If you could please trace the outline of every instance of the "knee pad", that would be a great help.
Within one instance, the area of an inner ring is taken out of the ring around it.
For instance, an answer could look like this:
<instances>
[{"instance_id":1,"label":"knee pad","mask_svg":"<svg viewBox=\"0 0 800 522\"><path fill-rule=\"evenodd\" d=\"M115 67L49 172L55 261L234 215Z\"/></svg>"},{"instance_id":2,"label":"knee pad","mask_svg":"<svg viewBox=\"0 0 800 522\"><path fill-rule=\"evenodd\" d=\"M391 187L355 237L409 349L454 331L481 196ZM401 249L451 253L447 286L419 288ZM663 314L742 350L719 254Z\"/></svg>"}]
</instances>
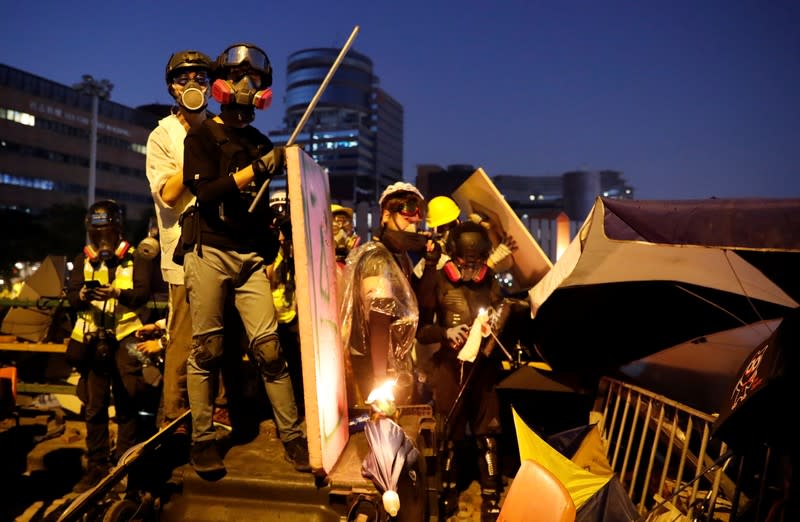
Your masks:
<instances>
[{"instance_id":1,"label":"knee pad","mask_svg":"<svg viewBox=\"0 0 800 522\"><path fill-rule=\"evenodd\" d=\"M201 336L193 339L193 347L191 355L194 360L196 365L203 370L209 371L220 368L223 354L223 335L217 332L210 334Z\"/></svg>"},{"instance_id":2,"label":"knee pad","mask_svg":"<svg viewBox=\"0 0 800 522\"><path fill-rule=\"evenodd\" d=\"M277 335L272 334L253 341L252 353L261 373L268 382L272 382L286 374L288 369L287 362L283 356L280 344Z\"/></svg>"}]
</instances>

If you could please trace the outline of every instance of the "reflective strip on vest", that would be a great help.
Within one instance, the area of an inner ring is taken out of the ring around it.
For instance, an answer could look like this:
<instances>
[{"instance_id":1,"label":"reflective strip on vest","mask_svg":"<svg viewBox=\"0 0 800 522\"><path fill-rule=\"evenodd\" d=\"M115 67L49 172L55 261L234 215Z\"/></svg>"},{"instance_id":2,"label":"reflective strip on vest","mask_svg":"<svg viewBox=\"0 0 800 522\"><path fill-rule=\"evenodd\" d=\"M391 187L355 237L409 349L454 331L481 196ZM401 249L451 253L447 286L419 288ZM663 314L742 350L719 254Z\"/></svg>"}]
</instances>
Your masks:
<instances>
[{"instance_id":1,"label":"reflective strip on vest","mask_svg":"<svg viewBox=\"0 0 800 522\"><path fill-rule=\"evenodd\" d=\"M291 302L286 300L285 291L285 284L281 283L275 283L272 289L272 295L275 312L278 323L285 324L290 323L297 316L296 299L293 295ZM273 264L273 270L277 271L280 265L284 262L282 253L279 251Z\"/></svg>"},{"instance_id":2,"label":"reflective strip on vest","mask_svg":"<svg viewBox=\"0 0 800 522\"><path fill-rule=\"evenodd\" d=\"M96 332L99 328L114 329L116 340L120 340L141 328L143 324L141 319L146 312L146 306L142 306L137 310L133 310L119 303L114 298L107 301L92 301L89 309L78 311L76 323L71 334L71 338L80 342L84 342L84 333ZM115 270L115 277L111 285L121 290L133 288L133 259L124 259ZM109 278L108 269L104 262L96 271L87 258L84 264L84 280L96 280L103 284L108 284Z\"/></svg>"}]
</instances>

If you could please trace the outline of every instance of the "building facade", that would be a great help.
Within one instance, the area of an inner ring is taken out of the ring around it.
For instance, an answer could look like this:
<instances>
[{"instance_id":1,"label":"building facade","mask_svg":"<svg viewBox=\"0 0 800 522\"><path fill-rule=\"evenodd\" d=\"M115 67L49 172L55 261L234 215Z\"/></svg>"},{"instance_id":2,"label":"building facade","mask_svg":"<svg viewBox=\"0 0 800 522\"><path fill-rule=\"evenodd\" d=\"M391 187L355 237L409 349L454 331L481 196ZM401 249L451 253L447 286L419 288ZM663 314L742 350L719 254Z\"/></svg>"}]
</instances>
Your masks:
<instances>
[{"instance_id":1,"label":"building facade","mask_svg":"<svg viewBox=\"0 0 800 522\"><path fill-rule=\"evenodd\" d=\"M331 200L355 208L359 203L374 204L385 187L402 178L403 160L403 106L378 86L378 78L373 73L373 63L367 56L351 50L346 55L322 94L302 130L295 138L294 143L301 146L321 166L329 172ZM332 48L314 48L294 52L288 58L283 128L267 133L276 146L287 143L300 121L341 50Z\"/></svg>"},{"instance_id":2,"label":"building facade","mask_svg":"<svg viewBox=\"0 0 800 522\"><path fill-rule=\"evenodd\" d=\"M0 63L0 207L16 209L36 214L55 204L73 204L88 205L93 97L75 89ZM143 219L152 212L152 202L145 172L145 153L147 137L157 123L157 117L151 113L127 107L106 99L98 99L98 107L95 173L95 199L114 199L122 205L130 219Z\"/></svg>"}]
</instances>

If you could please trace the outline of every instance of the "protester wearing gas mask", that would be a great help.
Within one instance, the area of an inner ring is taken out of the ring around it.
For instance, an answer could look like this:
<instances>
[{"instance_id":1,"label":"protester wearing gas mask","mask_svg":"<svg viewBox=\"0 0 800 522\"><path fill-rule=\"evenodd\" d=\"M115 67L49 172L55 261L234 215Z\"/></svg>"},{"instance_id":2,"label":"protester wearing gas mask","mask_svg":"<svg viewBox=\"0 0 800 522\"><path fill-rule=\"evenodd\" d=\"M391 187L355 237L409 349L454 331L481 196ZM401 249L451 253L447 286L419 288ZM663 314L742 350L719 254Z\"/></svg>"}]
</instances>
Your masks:
<instances>
[{"instance_id":1,"label":"protester wearing gas mask","mask_svg":"<svg viewBox=\"0 0 800 522\"><path fill-rule=\"evenodd\" d=\"M350 251L360 244L360 238L355 232L353 225L353 209L337 204L332 204L331 207L333 237L336 261L343 268L346 258Z\"/></svg>"},{"instance_id":2,"label":"protester wearing gas mask","mask_svg":"<svg viewBox=\"0 0 800 522\"><path fill-rule=\"evenodd\" d=\"M175 102L170 115L160 120L158 125L149 135L146 154L146 170L157 221L161 254L161 276L168 285L168 317L165 346L163 426L168 424L188 410L187 377L187 362L191 346L192 333L191 320L184 282L184 268L174 260L181 234L180 216L194 204L195 198L183 183L184 140L189 129L197 126L209 116L208 105L213 64L207 54L194 50L185 50L171 54L166 65L165 76L167 91ZM213 415L222 424L230 424L228 412L224 406L227 402L223 379L215 379L218 388ZM175 432L183 435L187 431L185 426L180 426Z\"/></svg>"},{"instance_id":3,"label":"protester wearing gas mask","mask_svg":"<svg viewBox=\"0 0 800 522\"><path fill-rule=\"evenodd\" d=\"M123 237L123 211L115 201L97 201L90 207L85 222L89 242L75 259L67 288L67 297L72 307L77 310L77 318L67 348L67 360L81 373L76 393L83 403L88 463L87 473L75 486L75 492L87 491L106 475L112 463L139 441L142 431L138 412L144 410L155 414L160 394L159 382L147 382L143 361L138 356L136 332L149 317L149 309L146 305L151 293L154 269L153 257L139 255ZM109 433L108 409L113 395L118 430L116 447L112 450Z\"/></svg>"},{"instance_id":4,"label":"protester wearing gas mask","mask_svg":"<svg viewBox=\"0 0 800 522\"><path fill-rule=\"evenodd\" d=\"M224 353L224 329L223 306L231 298L246 329L251 358L256 364L264 382L287 458L298 471L310 471L306 438L301 425L287 364L277 334L277 323L270 285L264 268L274 260L279 244L272 222L271 209L265 204L257 205L252 213L248 211L262 185L272 176L282 174L285 168L284 149L273 145L269 138L249 124L255 119L255 109L266 109L272 100L272 69L266 53L255 45L242 43L227 47L217 59L212 94L221 107L219 116L207 119L188 133L184 145L184 183L197 198L197 210L194 237L182 239L184 243L193 245L183 261L192 319L193 339L188 364L188 389L193 421L191 463L202 478L215 478L225 473L211 419L211 392L208 376L221 365Z\"/></svg>"},{"instance_id":5,"label":"protester wearing gas mask","mask_svg":"<svg viewBox=\"0 0 800 522\"><path fill-rule=\"evenodd\" d=\"M342 294L340 307L343 341L347 350L349 398L351 406L362 407L370 392L390 378L395 381L395 400L401 404L410 402L413 383L413 372L411 358L419 312L415 295L410 282L412 263L408 252L423 253L429 237L417 232L417 227L424 217L425 200L417 188L407 182L397 182L386 188L380 198L381 224L373 239L357 247L348 255L342 277Z\"/></svg>"},{"instance_id":6,"label":"protester wearing gas mask","mask_svg":"<svg viewBox=\"0 0 800 522\"><path fill-rule=\"evenodd\" d=\"M435 271L435 281L431 295L433 306L432 310L422 314L416 338L423 344L441 346L433 355L427 377L433 391L435 411L440 418L449 418L448 433L440 434L451 438L445 442L446 449L440 462L442 483L439 512L448 517L454 515L458 507L457 474L456 463L464 442L471 436L477 446L482 500L482 520L496 520L499 513L499 497L503 486L499 460L498 439L501 432L499 400L495 388L500 372L500 361L496 354L486 358L474 368L470 358L461 353L478 319L484 312L488 326L497 318L495 312L502 304L502 291L488 263L493 244L485 227L471 221L457 224L449 230L444 252L448 259L441 268ZM451 416L451 412L459 394L464 404ZM435 266L437 260L434 254L428 261ZM465 378L473 372L472 379Z\"/></svg>"}]
</instances>

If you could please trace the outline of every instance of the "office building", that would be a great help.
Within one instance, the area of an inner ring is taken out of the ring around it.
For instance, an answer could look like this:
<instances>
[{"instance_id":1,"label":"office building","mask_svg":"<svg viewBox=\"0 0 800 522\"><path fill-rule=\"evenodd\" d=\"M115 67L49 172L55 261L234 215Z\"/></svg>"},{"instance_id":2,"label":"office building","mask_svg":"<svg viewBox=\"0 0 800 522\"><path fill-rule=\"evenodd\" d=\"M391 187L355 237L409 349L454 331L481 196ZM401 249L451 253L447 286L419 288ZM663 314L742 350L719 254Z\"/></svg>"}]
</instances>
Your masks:
<instances>
[{"instance_id":1,"label":"office building","mask_svg":"<svg viewBox=\"0 0 800 522\"><path fill-rule=\"evenodd\" d=\"M78 90L0 63L0 207L16 209L36 214L55 204L72 204L87 205L90 177L91 141L93 114L93 97ZM96 136L95 199L115 199L123 206L129 219L140 220L153 213L152 202L145 173L145 153L147 137L157 123L157 115L128 107L98 96Z\"/></svg>"},{"instance_id":2,"label":"office building","mask_svg":"<svg viewBox=\"0 0 800 522\"><path fill-rule=\"evenodd\" d=\"M331 200L353 207L369 207L374 205L383 189L390 184L402 179L403 163L403 106L378 86L379 79L373 72L373 62L366 56L350 49L334 74L302 130L297 135L294 143L302 146L313 159L329 173ZM285 104L284 128L269 132L270 139L278 145L287 143L341 50L332 48L315 48L297 51L288 58Z\"/></svg>"}]
</instances>

